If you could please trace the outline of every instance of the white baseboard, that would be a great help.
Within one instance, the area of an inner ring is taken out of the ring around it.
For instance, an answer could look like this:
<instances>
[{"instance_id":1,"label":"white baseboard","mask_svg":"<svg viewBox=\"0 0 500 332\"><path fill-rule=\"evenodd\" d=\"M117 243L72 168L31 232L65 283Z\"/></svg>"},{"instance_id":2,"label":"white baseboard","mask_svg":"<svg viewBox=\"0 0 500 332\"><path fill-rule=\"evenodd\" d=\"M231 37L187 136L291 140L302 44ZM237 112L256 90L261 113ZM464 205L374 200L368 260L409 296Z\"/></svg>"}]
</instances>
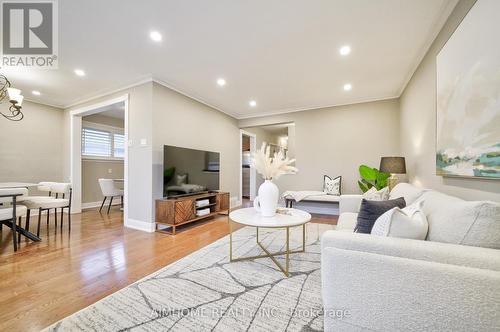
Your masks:
<instances>
[{"instance_id":1,"label":"white baseboard","mask_svg":"<svg viewBox=\"0 0 500 332\"><path fill-rule=\"evenodd\" d=\"M241 206L242 204L241 200L237 198L239 197L236 196L234 196L230 198L230 208L233 208Z\"/></svg>"},{"instance_id":2,"label":"white baseboard","mask_svg":"<svg viewBox=\"0 0 500 332\"><path fill-rule=\"evenodd\" d=\"M124 222L125 227L126 227L147 232L155 232L155 223L153 222L147 222L139 220L129 218Z\"/></svg>"},{"instance_id":3,"label":"white baseboard","mask_svg":"<svg viewBox=\"0 0 500 332\"><path fill-rule=\"evenodd\" d=\"M82 203L81 205L81 209L88 209L98 207L100 207L102 203L102 201L98 201L96 202L92 202ZM117 202L113 202L112 206L119 205L121 204L119 199ZM108 201L107 201L104 206L108 206L109 205Z\"/></svg>"}]
</instances>

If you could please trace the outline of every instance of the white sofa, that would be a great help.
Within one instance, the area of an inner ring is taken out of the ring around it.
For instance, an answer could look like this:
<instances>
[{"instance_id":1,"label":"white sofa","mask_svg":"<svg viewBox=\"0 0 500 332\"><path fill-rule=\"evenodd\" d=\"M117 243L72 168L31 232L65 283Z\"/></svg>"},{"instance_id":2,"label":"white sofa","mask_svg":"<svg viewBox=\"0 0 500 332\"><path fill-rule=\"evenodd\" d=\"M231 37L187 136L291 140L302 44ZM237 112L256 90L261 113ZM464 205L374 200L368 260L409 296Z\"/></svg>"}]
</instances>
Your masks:
<instances>
[{"instance_id":1,"label":"white sofa","mask_svg":"<svg viewBox=\"0 0 500 332\"><path fill-rule=\"evenodd\" d=\"M337 230L326 232L322 238L322 294L325 311L325 331L500 331L500 250L475 246L479 244L500 248L500 204L487 201L484 206L477 202L469 202L434 191L420 189L408 184L400 184L391 191L391 199L403 196L408 205L418 199L424 201L423 208L429 223L428 241L423 241L353 233L362 195L343 195L340 199L340 213ZM472 205L475 209L473 215L469 214Z\"/></svg>"}]
</instances>

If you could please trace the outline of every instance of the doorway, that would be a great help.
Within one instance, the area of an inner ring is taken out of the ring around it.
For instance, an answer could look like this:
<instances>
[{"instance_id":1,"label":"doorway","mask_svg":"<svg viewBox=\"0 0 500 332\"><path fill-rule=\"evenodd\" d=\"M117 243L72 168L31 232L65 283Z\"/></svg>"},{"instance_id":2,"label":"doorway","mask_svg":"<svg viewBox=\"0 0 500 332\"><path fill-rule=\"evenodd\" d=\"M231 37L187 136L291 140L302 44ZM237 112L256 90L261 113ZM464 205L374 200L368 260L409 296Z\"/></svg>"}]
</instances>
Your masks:
<instances>
[{"instance_id":1,"label":"doorway","mask_svg":"<svg viewBox=\"0 0 500 332\"><path fill-rule=\"evenodd\" d=\"M82 153L85 147L82 150L82 134L88 119L97 118L102 114L108 113L108 118L124 117L118 120L123 122L123 130L112 133L111 127L120 127L101 124L100 131L110 133L113 137L109 143L110 154L108 159L113 158L119 159L123 161L123 167L122 172L117 169L113 175L113 166L104 168L108 173L108 176L114 177L122 181L124 193L123 200L124 224L127 225L128 215L128 102L129 96L126 94L122 96L92 105L76 109L70 112L70 118L71 140L70 145L71 149L70 158L70 177L73 187L73 208L76 213L80 213L83 207L90 207L87 205L82 204L84 185L82 181L82 161L88 157L82 158ZM97 146L93 153L99 154L98 150L102 150L103 146ZM115 136L116 132L116 145L114 140ZM111 174L109 172L110 168L112 169ZM100 145L104 144L101 140ZM96 203L94 202L85 202L88 203Z\"/></svg>"},{"instance_id":2,"label":"doorway","mask_svg":"<svg viewBox=\"0 0 500 332\"><path fill-rule=\"evenodd\" d=\"M251 155L255 152L256 148L256 135L252 133L241 130L240 131L240 199L243 206L249 206L251 201L255 198L256 194L256 181L257 177L255 168L251 166Z\"/></svg>"},{"instance_id":3,"label":"doorway","mask_svg":"<svg viewBox=\"0 0 500 332\"><path fill-rule=\"evenodd\" d=\"M105 197L101 188L101 180L107 184L102 184L108 191L111 186L118 194L123 190L124 174L124 153L125 149L124 130L124 102L118 102L98 109L98 113L82 116L82 123L82 209L93 208L106 205L105 211L109 212L113 206L113 210L118 210L117 205L121 205L121 200L117 197Z\"/></svg>"}]
</instances>

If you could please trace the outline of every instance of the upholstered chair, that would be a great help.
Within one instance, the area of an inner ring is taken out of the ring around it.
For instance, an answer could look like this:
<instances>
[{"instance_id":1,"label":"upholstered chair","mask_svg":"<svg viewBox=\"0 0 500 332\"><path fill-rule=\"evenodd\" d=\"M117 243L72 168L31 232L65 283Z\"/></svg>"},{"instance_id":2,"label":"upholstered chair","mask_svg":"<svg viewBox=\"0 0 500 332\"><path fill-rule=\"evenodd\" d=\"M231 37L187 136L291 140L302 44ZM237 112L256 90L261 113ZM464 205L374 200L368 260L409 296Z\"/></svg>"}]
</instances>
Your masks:
<instances>
[{"instance_id":1,"label":"upholstered chair","mask_svg":"<svg viewBox=\"0 0 500 332\"><path fill-rule=\"evenodd\" d=\"M10 188L6 189L0 189L0 202L3 206L0 206L0 225L4 224L12 229L13 239L14 251L17 251L18 247L18 239L15 235L18 233L17 228L17 218L19 218L19 225L21 222L21 217L26 215L28 209L24 206L19 204L18 201L21 197L28 195L28 190L25 188Z\"/></svg>"},{"instance_id":2,"label":"upholstered chair","mask_svg":"<svg viewBox=\"0 0 500 332\"><path fill-rule=\"evenodd\" d=\"M111 179L107 179L101 178L102 179L98 179L99 184L103 195L104 197L103 201L99 210L100 213L108 197L110 198L109 205L107 211L108 215L109 214L113 199L113 197L120 197L121 199L121 206L123 206L123 200L124 190L120 189L115 186L115 182Z\"/></svg>"},{"instance_id":3,"label":"upholstered chair","mask_svg":"<svg viewBox=\"0 0 500 332\"><path fill-rule=\"evenodd\" d=\"M43 196L29 197L22 201L22 204L28 208L28 212L26 220L26 229L29 229L30 210L34 209L38 209L38 215L37 236L40 236L40 228L42 213L46 211L46 218L47 224L49 226L50 210L54 208L55 212L54 218L55 220L55 225L57 228L57 210L61 208L61 219L60 224L62 229L63 225L64 209L68 209L68 229L71 230L71 207L72 191L71 184L67 183L62 183L52 182L46 185L49 192L52 196Z\"/></svg>"}]
</instances>

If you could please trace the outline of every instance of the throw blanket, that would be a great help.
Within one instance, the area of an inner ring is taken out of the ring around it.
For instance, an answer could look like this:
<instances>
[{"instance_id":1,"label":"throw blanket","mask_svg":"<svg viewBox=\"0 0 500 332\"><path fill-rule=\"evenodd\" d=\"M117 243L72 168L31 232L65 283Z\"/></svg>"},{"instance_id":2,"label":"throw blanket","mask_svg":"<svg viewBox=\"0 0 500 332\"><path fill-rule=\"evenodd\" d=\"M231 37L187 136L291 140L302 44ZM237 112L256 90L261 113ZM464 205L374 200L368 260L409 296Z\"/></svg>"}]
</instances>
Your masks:
<instances>
[{"instance_id":1,"label":"throw blanket","mask_svg":"<svg viewBox=\"0 0 500 332\"><path fill-rule=\"evenodd\" d=\"M177 191L187 193L185 194L193 193L206 190L207 189L203 186L195 184L183 184L179 185L169 186L167 188L167 191Z\"/></svg>"},{"instance_id":2,"label":"throw blanket","mask_svg":"<svg viewBox=\"0 0 500 332\"><path fill-rule=\"evenodd\" d=\"M282 197L285 198L292 198L297 202L303 200L308 197L312 196L316 196L327 195L325 192L321 191L287 191L283 193Z\"/></svg>"}]
</instances>

